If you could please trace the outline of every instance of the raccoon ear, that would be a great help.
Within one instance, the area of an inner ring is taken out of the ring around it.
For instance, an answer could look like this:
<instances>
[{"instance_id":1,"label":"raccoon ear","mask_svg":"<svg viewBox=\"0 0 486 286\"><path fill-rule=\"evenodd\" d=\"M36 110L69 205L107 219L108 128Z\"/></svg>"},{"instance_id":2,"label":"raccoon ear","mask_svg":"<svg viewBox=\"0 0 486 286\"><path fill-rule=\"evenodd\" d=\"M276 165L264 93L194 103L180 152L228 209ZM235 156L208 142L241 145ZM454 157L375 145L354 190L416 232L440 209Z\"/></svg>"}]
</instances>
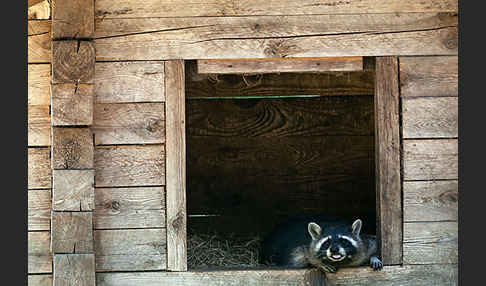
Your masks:
<instances>
[{"instance_id":1,"label":"raccoon ear","mask_svg":"<svg viewBox=\"0 0 486 286\"><path fill-rule=\"evenodd\" d=\"M311 236L313 240L318 239L318 238L321 234L322 229L321 228L319 225L313 222L310 222L308 225L308 231Z\"/></svg>"},{"instance_id":2,"label":"raccoon ear","mask_svg":"<svg viewBox=\"0 0 486 286\"><path fill-rule=\"evenodd\" d=\"M359 219L358 219L354 221L352 225L352 234L355 236L359 236L362 225L362 221Z\"/></svg>"}]
</instances>

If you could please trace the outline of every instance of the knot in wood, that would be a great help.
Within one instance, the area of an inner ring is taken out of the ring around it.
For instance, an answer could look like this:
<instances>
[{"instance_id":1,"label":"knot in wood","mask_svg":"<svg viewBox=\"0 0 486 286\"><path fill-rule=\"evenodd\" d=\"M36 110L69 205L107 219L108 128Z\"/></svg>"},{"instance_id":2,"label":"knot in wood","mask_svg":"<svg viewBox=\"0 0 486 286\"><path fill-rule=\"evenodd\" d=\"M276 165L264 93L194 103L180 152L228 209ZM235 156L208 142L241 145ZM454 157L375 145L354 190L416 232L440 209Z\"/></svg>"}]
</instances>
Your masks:
<instances>
[{"instance_id":1,"label":"knot in wood","mask_svg":"<svg viewBox=\"0 0 486 286\"><path fill-rule=\"evenodd\" d=\"M120 208L120 203L118 201L114 200L111 202L111 208L116 211L118 211Z\"/></svg>"},{"instance_id":2,"label":"knot in wood","mask_svg":"<svg viewBox=\"0 0 486 286\"><path fill-rule=\"evenodd\" d=\"M176 217L172 222L172 227L177 230L183 227L184 223L184 212L179 212Z\"/></svg>"}]
</instances>

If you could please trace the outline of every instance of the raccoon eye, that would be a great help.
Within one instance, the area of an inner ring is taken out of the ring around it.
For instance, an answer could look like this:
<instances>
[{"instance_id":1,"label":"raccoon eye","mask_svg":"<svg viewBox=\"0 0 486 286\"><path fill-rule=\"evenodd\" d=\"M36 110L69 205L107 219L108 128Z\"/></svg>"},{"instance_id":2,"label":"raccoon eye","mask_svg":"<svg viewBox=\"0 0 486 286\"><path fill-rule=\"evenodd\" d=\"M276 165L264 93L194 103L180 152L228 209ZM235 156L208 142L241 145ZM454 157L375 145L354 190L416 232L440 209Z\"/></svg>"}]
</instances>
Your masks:
<instances>
[{"instance_id":1,"label":"raccoon eye","mask_svg":"<svg viewBox=\"0 0 486 286\"><path fill-rule=\"evenodd\" d=\"M330 245L330 241L329 240L325 242L321 245L321 249L327 249Z\"/></svg>"},{"instance_id":2,"label":"raccoon eye","mask_svg":"<svg viewBox=\"0 0 486 286\"><path fill-rule=\"evenodd\" d=\"M340 245L341 243L344 247L348 247L351 246L350 240L349 242L347 239L340 238Z\"/></svg>"}]
</instances>

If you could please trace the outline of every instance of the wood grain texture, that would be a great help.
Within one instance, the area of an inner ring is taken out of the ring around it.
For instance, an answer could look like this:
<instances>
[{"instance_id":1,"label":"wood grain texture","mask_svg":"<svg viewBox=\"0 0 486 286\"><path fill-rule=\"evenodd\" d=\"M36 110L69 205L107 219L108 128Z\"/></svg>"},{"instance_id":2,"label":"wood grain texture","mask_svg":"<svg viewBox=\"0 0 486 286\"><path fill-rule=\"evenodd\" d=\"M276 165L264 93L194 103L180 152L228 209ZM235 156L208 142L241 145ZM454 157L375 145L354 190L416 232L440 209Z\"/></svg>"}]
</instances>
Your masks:
<instances>
[{"instance_id":1,"label":"wood grain texture","mask_svg":"<svg viewBox=\"0 0 486 286\"><path fill-rule=\"evenodd\" d=\"M447 0L435 0L425 1L414 0L405 2L397 0L390 1L385 4L381 1L375 0L337 2L328 0L318 2L307 0L296 3L290 0L270 0L268 1L256 0L245 1L241 0L234 1L214 0L196 0L189 3L182 1L166 1L162 2L154 0L144 1L143 3L135 0L129 0L119 3L113 0L96 0L96 16L99 18L126 18L149 17L172 17L195 16L234 16L257 15L285 15L336 14L379 13L410 12L431 12L458 11L458 6L457 1Z\"/></svg>"},{"instance_id":2,"label":"wood grain texture","mask_svg":"<svg viewBox=\"0 0 486 286\"><path fill-rule=\"evenodd\" d=\"M66 0L54 0L52 3L52 39L82 39L91 38L94 33L94 15L95 5L94 0L78 0L74 1Z\"/></svg>"},{"instance_id":3,"label":"wood grain texture","mask_svg":"<svg viewBox=\"0 0 486 286\"><path fill-rule=\"evenodd\" d=\"M52 175L52 209L56 211L90 211L94 209L94 170L53 170Z\"/></svg>"},{"instance_id":4,"label":"wood grain texture","mask_svg":"<svg viewBox=\"0 0 486 286\"><path fill-rule=\"evenodd\" d=\"M414 223L404 223L404 230L403 259L404 264L443 264L445 263L458 264L458 222L416 222Z\"/></svg>"},{"instance_id":5,"label":"wood grain texture","mask_svg":"<svg viewBox=\"0 0 486 286\"><path fill-rule=\"evenodd\" d=\"M49 105L34 105L32 106L28 106L28 120L27 124L28 130L28 146L42 147L51 145L51 120L50 109Z\"/></svg>"},{"instance_id":6,"label":"wood grain texture","mask_svg":"<svg viewBox=\"0 0 486 286\"><path fill-rule=\"evenodd\" d=\"M95 240L96 272L115 271L132 271L155 270L166 270L166 233L165 229L160 228L158 229L144 229L122 230L94 230Z\"/></svg>"},{"instance_id":7,"label":"wood grain texture","mask_svg":"<svg viewBox=\"0 0 486 286\"><path fill-rule=\"evenodd\" d=\"M408 139L403 141L403 162L404 180L427 180L450 179L458 179L458 139L445 139L423 140Z\"/></svg>"},{"instance_id":8,"label":"wood grain texture","mask_svg":"<svg viewBox=\"0 0 486 286\"><path fill-rule=\"evenodd\" d=\"M52 286L52 282L53 278L52 279L52 274L47 274L43 275L28 275L28 286Z\"/></svg>"},{"instance_id":9,"label":"wood grain texture","mask_svg":"<svg viewBox=\"0 0 486 286\"><path fill-rule=\"evenodd\" d=\"M95 272L95 259L93 254L56 254L54 257L54 262L53 285L58 286L75 286L79 285L94 286L96 285Z\"/></svg>"},{"instance_id":10,"label":"wood grain texture","mask_svg":"<svg viewBox=\"0 0 486 286\"><path fill-rule=\"evenodd\" d=\"M28 81L27 85L28 97L28 106L41 105L50 105L50 99L51 95L50 90L50 85L51 75L50 77L51 68L50 64L28 64Z\"/></svg>"},{"instance_id":11,"label":"wood grain texture","mask_svg":"<svg viewBox=\"0 0 486 286\"><path fill-rule=\"evenodd\" d=\"M52 224L51 247L51 253L93 253L94 247L93 248L92 212L58 212L54 211L51 216Z\"/></svg>"},{"instance_id":12,"label":"wood grain texture","mask_svg":"<svg viewBox=\"0 0 486 286\"><path fill-rule=\"evenodd\" d=\"M42 231L40 232L28 232L28 255L27 259L28 265L28 273L52 273L52 255L50 251L50 231Z\"/></svg>"},{"instance_id":13,"label":"wood grain texture","mask_svg":"<svg viewBox=\"0 0 486 286\"><path fill-rule=\"evenodd\" d=\"M458 56L439 56L435 57L400 57L400 75L401 97L426 96L458 96Z\"/></svg>"},{"instance_id":14,"label":"wood grain texture","mask_svg":"<svg viewBox=\"0 0 486 286\"><path fill-rule=\"evenodd\" d=\"M52 169L93 169L94 164L93 163L94 150L93 143L93 136L90 128L74 128L52 127Z\"/></svg>"},{"instance_id":15,"label":"wood grain texture","mask_svg":"<svg viewBox=\"0 0 486 286\"><path fill-rule=\"evenodd\" d=\"M59 83L85 83L92 84L94 83L95 61L95 49L93 41L74 41L67 40L63 41L52 41L52 83L56 84Z\"/></svg>"},{"instance_id":16,"label":"wood grain texture","mask_svg":"<svg viewBox=\"0 0 486 286\"><path fill-rule=\"evenodd\" d=\"M92 128L95 138L95 145L125 144L161 144L165 143L165 107L164 103L138 103L108 104L96 103L94 107L94 122Z\"/></svg>"},{"instance_id":17,"label":"wood grain texture","mask_svg":"<svg viewBox=\"0 0 486 286\"><path fill-rule=\"evenodd\" d=\"M187 271L186 226L186 160L185 89L185 72L183 59L175 61L169 61L165 63L166 121L166 195L167 229L167 269L173 271Z\"/></svg>"},{"instance_id":18,"label":"wood grain texture","mask_svg":"<svg viewBox=\"0 0 486 286\"><path fill-rule=\"evenodd\" d=\"M457 14L451 13L395 13L393 14L364 14L342 15L252 17L223 17L106 19L97 21L95 39L97 60L109 61L132 60L201 59L323 57L406 55L457 55L458 34L457 21Z\"/></svg>"},{"instance_id":19,"label":"wood grain texture","mask_svg":"<svg viewBox=\"0 0 486 286\"><path fill-rule=\"evenodd\" d=\"M27 63L50 63L52 58L51 53L51 20L28 20L28 33L27 42L28 49L27 56Z\"/></svg>"},{"instance_id":20,"label":"wood grain texture","mask_svg":"<svg viewBox=\"0 0 486 286\"><path fill-rule=\"evenodd\" d=\"M95 85L96 103L142 102L161 102L165 101L164 82L164 62L97 62L95 65Z\"/></svg>"},{"instance_id":21,"label":"wood grain texture","mask_svg":"<svg viewBox=\"0 0 486 286\"><path fill-rule=\"evenodd\" d=\"M40 190L28 190L28 214L27 227L28 231L50 230L51 212L51 189L42 189Z\"/></svg>"},{"instance_id":22,"label":"wood grain texture","mask_svg":"<svg viewBox=\"0 0 486 286\"><path fill-rule=\"evenodd\" d=\"M156 186L165 185L165 149L163 145L141 145L139 146L116 146L96 147L95 152L95 187L101 187L142 186Z\"/></svg>"},{"instance_id":23,"label":"wood grain texture","mask_svg":"<svg viewBox=\"0 0 486 286\"><path fill-rule=\"evenodd\" d=\"M27 164L28 166L28 189L40 189L51 188L51 175L52 171L51 169L50 148L28 148Z\"/></svg>"},{"instance_id":24,"label":"wood grain texture","mask_svg":"<svg viewBox=\"0 0 486 286\"><path fill-rule=\"evenodd\" d=\"M313 72L346 71L359 71L363 70L363 57L337 57L333 58L296 58L274 59L256 60L258 59L237 59L215 60L197 60L198 73L209 74L221 74L244 73L265 73L288 72Z\"/></svg>"},{"instance_id":25,"label":"wood grain texture","mask_svg":"<svg viewBox=\"0 0 486 286\"><path fill-rule=\"evenodd\" d=\"M34 2L29 1L28 6L27 15L27 19L30 20L43 20L50 19L51 13L50 1L46 0L41 0L39 1L32 1Z\"/></svg>"},{"instance_id":26,"label":"wood grain texture","mask_svg":"<svg viewBox=\"0 0 486 286\"><path fill-rule=\"evenodd\" d=\"M51 98L52 120L52 126L58 126L90 125L93 123L93 84L74 84L70 83L68 84L55 84L51 86Z\"/></svg>"},{"instance_id":27,"label":"wood grain texture","mask_svg":"<svg viewBox=\"0 0 486 286\"><path fill-rule=\"evenodd\" d=\"M323 285L324 276L316 270L306 269L266 269L262 270L230 270L208 271L174 272L150 272L128 273L97 273L97 285L102 286L112 286L117 285L121 286L136 285L144 285L149 286L162 285L184 286L189 285L212 286L216 285L221 286L240 286L245 285L278 286L284 286Z\"/></svg>"},{"instance_id":28,"label":"wood grain texture","mask_svg":"<svg viewBox=\"0 0 486 286\"><path fill-rule=\"evenodd\" d=\"M191 61L186 61L186 80L185 87L188 100L192 98L257 97L294 96L307 96L311 95L320 96L370 95L374 94L374 71L358 72L321 73L295 73L263 74L247 76L237 75L223 75L211 76L198 74L196 64Z\"/></svg>"},{"instance_id":29,"label":"wood grain texture","mask_svg":"<svg viewBox=\"0 0 486 286\"><path fill-rule=\"evenodd\" d=\"M459 118L458 99L457 97L424 98L418 97L406 97L402 99L402 122L403 138L445 138L458 137L458 122Z\"/></svg>"},{"instance_id":30,"label":"wood grain texture","mask_svg":"<svg viewBox=\"0 0 486 286\"><path fill-rule=\"evenodd\" d=\"M393 57L378 57L376 60L376 92L374 100L375 106L375 166L377 210L378 230L381 236L380 244L382 260L385 265L398 264L402 263L402 221L400 159L399 104L398 63L397 58Z\"/></svg>"},{"instance_id":31,"label":"wood grain texture","mask_svg":"<svg viewBox=\"0 0 486 286\"><path fill-rule=\"evenodd\" d=\"M336 274L327 274L324 285L331 286L386 285L394 286L405 285L427 286L428 285L457 285L458 281L458 265L407 265L405 266L385 266L382 271L377 272L368 267L350 268L346 268L340 269Z\"/></svg>"},{"instance_id":32,"label":"wood grain texture","mask_svg":"<svg viewBox=\"0 0 486 286\"><path fill-rule=\"evenodd\" d=\"M165 227L165 187L138 187L136 188L97 188L95 192L95 202L96 206L93 216L94 229L112 229L145 228L160 228Z\"/></svg>"},{"instance_id":33,"label":"wood grain texture","mask_svg":"<svg viewBox=\"0 0 486 286\"><path fill-rule=\"evenodd\" d=\"M458 221L458 201L459 197L458 184L458 180L452 180L450 181L409 181L403 183L403 213L405 222L428 221L438 221L447 220Z\"/></svg>"}]
</instances>

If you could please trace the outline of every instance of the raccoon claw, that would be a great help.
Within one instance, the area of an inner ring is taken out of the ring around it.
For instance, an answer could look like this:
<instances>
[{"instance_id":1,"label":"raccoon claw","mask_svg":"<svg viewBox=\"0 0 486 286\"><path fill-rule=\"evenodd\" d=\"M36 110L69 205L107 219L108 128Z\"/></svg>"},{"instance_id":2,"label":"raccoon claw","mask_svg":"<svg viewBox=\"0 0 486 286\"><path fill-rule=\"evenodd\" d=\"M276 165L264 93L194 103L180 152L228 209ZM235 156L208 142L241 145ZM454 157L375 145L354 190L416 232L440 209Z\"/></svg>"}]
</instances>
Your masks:
<instances>
[{"instance_id":1,"label":"raccoon claw","mask_svg":"<svg viewBox=\"0 0 486 286\"><path fill-rule=\"evenodd\" d=\"M374 257L373 256L370 260L370 265L373 269L375 271L381 270L383 268L383 264L378 258Z\"/></svg>"},{"instance_id":2,"label":"raccoon claw","mask_svg":"<svg viewBox=\"0 0 486 286\"><path fill-rule=\"evenodd\" d=\"M333 266L329 265L321 265L320 267L324 272L333 273L337 272L337 268Z\"/></svg>"}]
</instances>

